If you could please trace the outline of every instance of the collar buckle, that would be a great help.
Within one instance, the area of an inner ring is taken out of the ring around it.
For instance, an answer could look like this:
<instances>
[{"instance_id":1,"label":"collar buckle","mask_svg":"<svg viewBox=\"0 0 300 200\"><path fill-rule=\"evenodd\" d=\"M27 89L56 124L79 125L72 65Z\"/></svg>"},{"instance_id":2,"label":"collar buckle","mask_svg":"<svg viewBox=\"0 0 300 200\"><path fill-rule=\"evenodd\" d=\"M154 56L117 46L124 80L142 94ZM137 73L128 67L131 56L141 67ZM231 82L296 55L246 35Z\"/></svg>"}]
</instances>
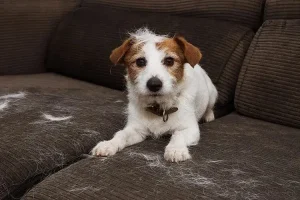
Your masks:
<instances>
[{"instance_id":1,"label":"collar buckle","mask_svg":"<svg viewBox=\"0 0 300 200\"><path fill-rule=\"evenodd\" d=\"M168 116L168 112L167 114L165 108L163 111L163 115L162 118L163 116L163 121L166 122L167 122L169 117Z\"/></svg>"}]
</instances>

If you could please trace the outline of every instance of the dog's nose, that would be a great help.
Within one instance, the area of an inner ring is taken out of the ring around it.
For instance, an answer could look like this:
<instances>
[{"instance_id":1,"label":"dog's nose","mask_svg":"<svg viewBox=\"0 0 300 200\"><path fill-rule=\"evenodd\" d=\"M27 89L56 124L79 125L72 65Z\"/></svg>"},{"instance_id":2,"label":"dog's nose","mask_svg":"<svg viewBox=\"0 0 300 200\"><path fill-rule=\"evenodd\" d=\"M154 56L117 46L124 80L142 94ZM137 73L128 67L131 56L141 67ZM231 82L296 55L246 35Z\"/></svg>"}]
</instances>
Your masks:
<instances>
[{"instance_id":1,"label":"dog's nose","mask_svg":"<svg viewBox=\"0 0 300 200\"><path fill-rule=\"evenodd\" d=\"M159 91L162 87L163 83L162 82L159 78L155 77L150 78L147 82L147 86L150 91L155 92Z\"/></svg>"}]
</instances>

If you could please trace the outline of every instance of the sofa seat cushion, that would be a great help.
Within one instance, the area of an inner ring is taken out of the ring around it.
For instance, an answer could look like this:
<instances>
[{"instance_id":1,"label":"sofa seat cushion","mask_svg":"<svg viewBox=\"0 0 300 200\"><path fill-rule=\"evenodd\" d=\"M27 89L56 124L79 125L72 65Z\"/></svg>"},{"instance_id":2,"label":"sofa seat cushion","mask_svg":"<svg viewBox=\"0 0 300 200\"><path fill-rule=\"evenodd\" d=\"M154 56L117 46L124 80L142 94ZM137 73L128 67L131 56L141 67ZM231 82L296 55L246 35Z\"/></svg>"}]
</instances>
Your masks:
<instances>
[{"instance_id":1,"label":"sofa seat cushion","mask_svg":"<svg viewBox=\"0 0 300 200\"><path fill-rule=\"evenodd\" d=\"M193 160L180 163L169 163L164 161L162 157L168 138L163 138L155 140L151 139L139 144L125 149L114 156L106 158L92 157L84 159L48 177L25 195L23 199L47 200L60 199L171 199L298 199L300 194L300 176L299 172L300 158L299 142L300 138L299 129L274 124L246 117L234 113L209 123L201 125L202 138L199 144L191 148Z\"/></svg>"},{"instance_id":2,"label":"sofa seat cushion","mask_svg":"<svg viewBox=\"0 0 300 200\"><path fill-rule=\"evenodd\" d=\"M55 89L79 89L99 91L114 91L104 87L75 79L57 74L53 73L42 73L38 74L18 75L12 75L0 76L0 88L16 88L16 89L24 87L29 88L33 88L48 89L46 88Z\"/></svg>"},{"instance_id":3,"label":"sofa seat cushion","mask_svg":"<svg viewBox=\"0 0 300 200\"><path fill-rule=\"evenodd\" d=\"M17 197L35 182L52 172L81 158L81 154L87 154L91 149L99 140L108 139L113 134L124 126L125 120L123 112L126 104L126 95L122 92L97 86L98 89L81 83L75 84L75 80L65 79L63 83L72 82L76 86L68 88L40 87L26 87L26 83L22 86L12 88L8 87L0 89L0 184L0 199L7 197ZM35 83L46 81L37 78ZM94 88L92 89L81 89L77 87ZM55 80L63 80L62 76ZM56 83L61 87L61 83ZM54 83L50 81L48 84Z\"/></svg>"},{"instance_id":4,"label":"sofa seat cushion","mask_svg":"<svg viewBox=\"0 0 300 200\"><path fill-rule=\"evenodd\" d=\"M217 87L219 92L217 107L222 108L233 102L234 93L238 75L245 55L253 37L254 33L250 28L237 24L231 22L187 17L182 17L153 13L137 12L133 12L109 8L105 7L89 8L84 7L75 11L64 20L59 26L50 46L47 62L48 69L54 72L115 89L123 90L125 86L124 74L125 70L124 66L113 66L109 59L109 56L112 50L120 45L123 40L128 37L128 31L133 31L137 28L147 26L152 29L161 34L168 34L172 37L177 31L186 37L188 41L199 47L202 51L203 57L201 64Z\"/></svg>"}]
</instances>

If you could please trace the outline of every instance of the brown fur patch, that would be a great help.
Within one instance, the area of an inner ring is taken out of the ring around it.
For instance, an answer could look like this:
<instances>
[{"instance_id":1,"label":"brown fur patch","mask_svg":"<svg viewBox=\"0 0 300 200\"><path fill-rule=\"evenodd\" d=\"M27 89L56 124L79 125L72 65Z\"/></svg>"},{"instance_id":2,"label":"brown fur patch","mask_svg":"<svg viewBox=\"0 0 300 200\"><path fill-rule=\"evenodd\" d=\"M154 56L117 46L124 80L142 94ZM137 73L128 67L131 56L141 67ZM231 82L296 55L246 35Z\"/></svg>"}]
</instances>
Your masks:
<instances>
[{"instance_id":1,"label":"brown fur patch","mask_svg":"<svg viewBox=\"0 0 300 200\"><path fill-rule=\"evenodd\" d=\"M126 39L128 40L124 41L122 45L114 49L111 54L110 57L111 62L116 65L119 64L124 64L123 62L123 58L124 56L131 47L132 45L132 41L130 39Z\"/></svg>"},{"instance_id":2,"label":"brown fur patch","mask_svg":"<svg viewBox=\"0 0 300 200\"><path fill-rule=\"evenodd\" d=\"M202 55L199 49L190 43L186 41L186 39L181 36L175 36L174 39L181 48L183 50L184 54L185 57L187 62L193 67L201 61Z\"/></svg>"},{"instance_id":3,"label":"brown fur patch","mask_svg":"<svg viewBox=\"0 0 300 200\"><path fill-rule=\"evenodd\" d=\"M172 57L174 60L174 66L165 66L171 75L176 78L177 82L181 81L184 75L184 69L183 65L187 62L193 67L199 62L202 56L200 50L196 47L189 43L181 36L175 36L177 37L167 39L162 42L156 44L158 50L162 50L166 53L166 57ZM128 79L134 83L140 72L145 69L142 67L138 67L135 62L137 58L144 57L144 53L141 50L144 44L143 43L135 44L130 40L128 39L118 48L114 49L110 57L111 61L115 64L123 64L127 67Z\"/></svg>"},{"instance_id":4,"label":"brown fur patch","mask_svg":"<svg viewBox=\"0 0 300 200\"><path fill-rule=\"evenodd\" d=\"M124 59L124 63L127 68L128 79L134 83L140 72L143 71L144 68L138 67L135 62L137 58L144 57L142 50L141 50L144 44L140 43L142 44L133 44L130 49L129 49L125 55Z\"/></svg>"},{"instance_id":5,"label":"brown fur patch","mask_svg":"<svg viewBox=\"0 0 300 200\"><path fill-rule=\"evenodd\" d=\"M143 44L139 44L139 45L133 43L135 42L130 39L125 40L122 45L118 47L113 50L110 56L110 60L116 65L117 64L121 64L126 66L129 79L133 82L138 76L139 72L143 70L143 69L136 66L135 61L138 57L143 57L143 55L140 55Z\"/></svg>"},{"instance_id":6,"label":"brown fur patch","mask_svg":"<svg viewBox=\"0 0 300 200\"><path fill-rule=\"evenodd\" d=\"M174 58L174 65L169 67L167 67L168 72L174 77L176 78L177 82L179 82L182 80L184 73L184 69L183 65L185 62L184 52L183 52L181 48L176 41L172 38L168 39L167 39L162 42L157 44L158 49L160 50L164 50L166 54L166 57L170 57Z\"/></svg>"}]
</instances>

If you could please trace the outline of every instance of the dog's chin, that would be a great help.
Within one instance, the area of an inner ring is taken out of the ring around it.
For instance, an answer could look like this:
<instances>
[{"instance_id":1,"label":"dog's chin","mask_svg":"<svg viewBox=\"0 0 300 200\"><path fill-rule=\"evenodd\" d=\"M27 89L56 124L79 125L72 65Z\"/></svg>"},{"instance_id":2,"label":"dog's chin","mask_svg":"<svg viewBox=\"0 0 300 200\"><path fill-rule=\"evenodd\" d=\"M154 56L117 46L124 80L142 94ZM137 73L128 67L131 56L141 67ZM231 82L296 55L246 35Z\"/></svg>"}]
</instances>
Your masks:
<instances>
[{"instance_id":1,"label":"dog's chin","mask_svg":"<svg viewBox=\"0 0 300 200\"><path fill-rule=\"evenodd\" d=\"M169 107L173 104L175 100L173 95L171 94L153 93L149 93L147 94L141 95L140 98L141 101L144 106L148 106L152 104L159 104L163 107Z\"/></svg>"},{"instance_id":2,"label":"dog's chin","mask_svg":"<svg viewBox=\"0 0 300 200\"><path fill-rule=\"evenodd\" d=\"M149 95L145 98L148 104L152 104L156 103L163 104L169 99L165 96L160 94L153 94Z\"/></svg>"},{"instance_id":3,"label":"dog's chin","mask_svg":"<svg viewBox=\"0 0 300 200\"><path fill-rule=\"evenodd\" d=\"M150 95L146 95L151 98L157 98L165 96L162 94L148 94Z\"/></svg>"},{"instance_id":4,"label":"dog's chin","mask_svg":"<svg viewBox=\"0 0 300 200\"><path fill-rule=\"evenodd\" d=\"M140 96L141 98L148 102L152 102L154 103L158 101L160 101L167 98L168 95L161 94L157 93L149 93L141 95Z\"/></svg>"},{"instance_id":5,"label":"dog's chin","mask_svg":"<svg viewBox=\"0 0 300 200\"><path fill-rule=\"evenodd\" d=\"M166 92L147 92L143 94L144 97L152 99L152 98L155 99L160 99L167 98L171 96L171 94Z\"/></svg>"}]
</instances>

